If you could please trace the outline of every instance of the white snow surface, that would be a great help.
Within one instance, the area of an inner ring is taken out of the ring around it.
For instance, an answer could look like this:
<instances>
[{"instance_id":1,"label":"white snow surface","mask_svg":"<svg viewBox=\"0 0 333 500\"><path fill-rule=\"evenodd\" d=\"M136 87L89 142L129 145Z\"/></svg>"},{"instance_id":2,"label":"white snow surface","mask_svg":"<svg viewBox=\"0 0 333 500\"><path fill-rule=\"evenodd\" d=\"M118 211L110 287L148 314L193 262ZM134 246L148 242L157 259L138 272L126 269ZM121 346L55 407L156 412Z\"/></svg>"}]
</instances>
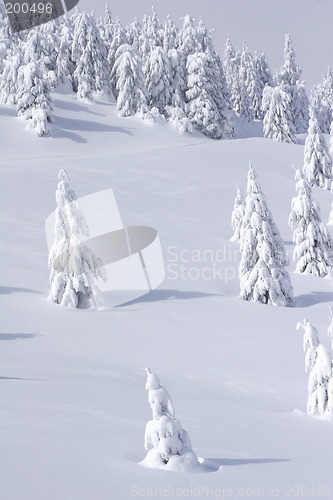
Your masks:
<instances>
[{"instance_id":1,"label":"white snow surface","mask_svg":"<svg viewBox=\"0 0 333 500\"><path fill-rule=\"evenodd\" d=\"M320 487L333 499L332 469L333 451L332 422L309 417L306 413L308 375L304 369L302 334L296 331L296 323L306 317L318 329L322 345L330 346L327 334L329 310L333 297L331 280L295 274L295 263L288 266L295 294L295 307L281 308L240 300L237 270L240 256L238 244L228 241L232 234L230 220L235 194L235 180L244 192L249 159L257 171L272 214L292 259L292 233L288 225L291 200L295 193L293 164L302 168L305 136L298 136L298 144L278 143L262 137L262 124L244 125L235 140L214 141L197 133L179 136L167 122L150 125L138 118L118 118L115 104L79 102L64 86L52 93L54 100L54 136L41 139L26 129L13 108L0 105L1 152L0 367L0 500L128 500L134 497L159 496L160 489L178 496L208 497L208 489L232 492L234 498L246 490L266 499L271 498L270 487L285 498L292 488L319 488L311 498L320 498ZM161 288L127 305L100 312L92 310L65 310L45 300L49 292L46 243L44 229L45 218L54 210L57 173L64 168L78 197L112 187L125 223L153 226L158 230L165 255L167 277ZM210 473L183 473L144 469L137 464L145 457L144 431L151 414L145 389L145 365L156 371L171 393L177 416L191 437L192 448ZM333 194L314 188L314 198L320 203L323 221L327 221ZM214 267L223 275L207 280Z\"/></svg>"}]
</instances>

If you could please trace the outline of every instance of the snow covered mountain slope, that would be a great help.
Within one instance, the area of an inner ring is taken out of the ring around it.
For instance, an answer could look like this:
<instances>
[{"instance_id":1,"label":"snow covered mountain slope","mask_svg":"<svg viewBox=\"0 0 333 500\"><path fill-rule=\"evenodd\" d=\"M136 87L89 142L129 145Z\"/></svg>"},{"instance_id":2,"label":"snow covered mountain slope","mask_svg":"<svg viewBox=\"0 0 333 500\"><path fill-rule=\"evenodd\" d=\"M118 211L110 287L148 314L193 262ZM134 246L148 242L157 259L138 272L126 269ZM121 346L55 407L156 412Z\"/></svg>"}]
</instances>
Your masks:
<instances>
[{"instance_id":1,"label":"snow covered mountain slope","mask_svg":"<svg viewBox=\"0 0 333 500\"><path fill-rule=\"evenodd\" d=\"M1 146L1 224L0 439L1 500L127 500L136 496L160 496L159 489L164 488L164 496L212 496L232 496L291 497L333 498L332 476L333 444L332 424L304 415L308 393L301 333L296 331L296 323L305 317L318 328L322 343L327 345L328 305L333 302L332 281L293 274L294 264L289 267L296 297L295 308L277 308L238 300L238 245L230 242L230 221L237 181L244 192L249 159L258 173L263 191L291 257L293 248L288 220L291 199L295 192L293 164L302 167L304 138L299 136L299 145L281 144L261 137L260 126L244 129L237 140L213 141L200 135L180 136L166 124L151 126L136 118L118 119L114 104L81 104L63 88L55 92L54 137L42 140L24 129L25 125L10 107L0 106ZM125 224L154 226L159 232L165 258L167 277L161 288L129 304L102 312L87 310L66 311L46 301L48 290L47 250L44 231L45 218L55 209L54 195L59 168L66 169L78 197L112 186ZM182 474L144 469L137 464L145 457L143 442L145 423L152 418L145 389L145 366L150 366L170 393L179 419L191 438L193 450L218 472L206 474ZM315 190L314 195L321 206L323 220L327 222L332 194Z\"/></svg>"}]
</instances>

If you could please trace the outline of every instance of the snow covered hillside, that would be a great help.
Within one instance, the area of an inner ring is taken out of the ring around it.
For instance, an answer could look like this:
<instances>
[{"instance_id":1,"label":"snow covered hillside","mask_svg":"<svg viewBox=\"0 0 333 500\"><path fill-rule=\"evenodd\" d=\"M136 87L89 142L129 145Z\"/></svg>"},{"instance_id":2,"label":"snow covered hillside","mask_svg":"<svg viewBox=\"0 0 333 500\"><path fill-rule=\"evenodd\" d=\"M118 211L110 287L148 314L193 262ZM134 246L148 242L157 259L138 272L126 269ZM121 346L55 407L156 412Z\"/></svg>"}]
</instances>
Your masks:
<instances>
[{"instance_id":1,"label":"snow covered hillside","mask_svg":"<svg viewBox=\"0 0 333 500\"><path fill-rule=\"evenodd\" d=\"M292 164L302 168L305 136L298 136L298 144L279 143L262 137L261 124L248 125L234 140L214 141L198 133L180 136L167 124L151 126L138 118L118 118L115 104L96 103L90 105L81 103L63 86L52 93L55 101L53 138L41 138L28 131L11 107L0 105L1 147L1 224L0 441L1 500L127 500L136 496L163 496L198 497L239 496L333 498L332 479L333 442L332 423L306 416L307 386L301 333L296 331L296 323L306 318L318 328L322 344L328 346L329 305L333 302L332 280L294 274L295 264L288 267L295 293L295 307L275 307L239 300L239 245L228 241L232 234L230 220L237 184L245 191L249 159L258 173L269 207L286 244L287 254L292 257L292 232L288 225L291 200L296 193ZM78 196L113 187L124 223L153 226L159 232L166 264L166 279L160 288L130 304L100 312L92 310L65 310L44 300L49 290L44 220L55 208L54 196L59 169L65 169ZM137 465L145 456L144 431L151 414L145 389L147 365L156 373L172 397L177 417L190 435L194 453L203 459L210 473L185 474L147 469ZM321 206L323 222L328 220L332 193L314 188L314 196Z\"/></svg>"}]
</instances>

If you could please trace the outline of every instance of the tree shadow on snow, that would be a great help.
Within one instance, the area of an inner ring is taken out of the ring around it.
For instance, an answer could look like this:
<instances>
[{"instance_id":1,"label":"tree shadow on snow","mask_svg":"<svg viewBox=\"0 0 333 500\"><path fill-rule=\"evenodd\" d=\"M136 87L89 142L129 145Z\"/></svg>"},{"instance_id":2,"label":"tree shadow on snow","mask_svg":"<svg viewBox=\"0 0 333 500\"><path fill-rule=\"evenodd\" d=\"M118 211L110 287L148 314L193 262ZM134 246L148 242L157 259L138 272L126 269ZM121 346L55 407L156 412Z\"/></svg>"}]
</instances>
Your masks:
<instances>
[{"instance_id":1,"label":"tree shadow on snow","mask_svg":"<svg viewBox=\"0 0 333 500\"><path fill-rule=\"evenodd\" d=\"M66 138L72 140L72 141L77 143L86 144L87 142L88 141L78 134L65 130L63 130L53 124L53 130L52 135L51 137L55 139L62 139Z\"/></svg>"},{"instance_id":2,"label":"tree shadow on snow","mask_svg":"<svg viewBox=\"0 0 333 500\"><path fill-rule=\"evenodd\" d=\"M26 339L30 339L41 335L34 333L0 333L0 341L4 341L21 339L25 340Z\"/></svg>"},{"instance_id":3,"label":"tree shadow on snow","mask_svg":"<svg viewBox=\"0 0 333 500\"><path fill-rule=\"evenodd\" d=\"M89 120L76 120L76 119L54 116L54 124L59 128L64 130L90 132L116 132L132 136L133 134L130 129L124 127L120 127L108 125Z\"/></svg>"},{"instance_id":4,"label":"tree shadow on snow","mask_svg":"<svg viewBox=\"0 0 333 500\"><path fill-rule=\"evenodd\" d=\"M17 115L16 108L8 105L3 105L5 106L0 106L0 116L6 116L17 117Z\"/></svg>"},{"instance_id":5,"label":"tree shadow on snow","mask_svg":"<svg viewBox=\"0 0 333 500\"><path fill-rule=\"evenodd\" d=\"M296 297L295 300L295 306L298 307L305 308L310 307L317 304L329 302L333 302L333 292L317 291L313 292L311 292L307 294L303 294Z\"/></svg>"},{"instance_id":6,"label":"tree shadow on snow","mask_svg":"<svg viewBox=\"0 0 333 500\"><path fill-rule=\"evenodd\" d=\"M147 303L160 301L171 300L186 300L200 298L216 296L222 296L221 294L200 292L192 291L168 290L154 290L138 298L117 306L115 307L123 307L128 306L134 304L143 303Z\"/></svg>"},{"instance_id":7,"label":"tree shadow on snow","mask_svg":"<svg viewBox=\"0 0 333 500\"><path fill-rule=\"evenodd\" d=\"M236 466L256 464L260 464L280 462L286 462L291 460L289 459L273 459L269 458L263 459L237 459L215 458L207 458L202 460L202 466L209 472L213 472L219 470L220 467L229 466Z\"/></svg>"},{"instance_id":8,"label":"tree shadow on snow","mask_svg":"<svg viewBox=\"0 0 333 500\"><path fill-rule=\"evenodd\" d=\"M20 293L34 293L39 294L40 292L30 289L25 288L11 287L6 287L0 286L0 295L3 294L9 294L17 292Z\"/></svg>"},{"instance_id":9,"label":"tree shadow on snow","mask_svg":"<svg viewBox=\"0 0 333 500\"><path fill-rule=\"evenodd\" d=\"M0 376L0 381L3 380L8 380L25 381L43 381L45 380L39 379L22 378L20 377L10 377Z\"/></svg>"},{"instance_id":10,"label":"tree shadow on snow","mask_svg":"<svg viewBox=\"0 0 333 500\"><path fill-rule=\"evenodd\" d=\"M60 99L56 99L55 98L54 103L55 108L56 108L68 111L78 112L82 112L82 111L98 116L105 116L104 114L93 111L87 106L81 103L79 103L64 101Z\"/></svg>"}]
</instances>

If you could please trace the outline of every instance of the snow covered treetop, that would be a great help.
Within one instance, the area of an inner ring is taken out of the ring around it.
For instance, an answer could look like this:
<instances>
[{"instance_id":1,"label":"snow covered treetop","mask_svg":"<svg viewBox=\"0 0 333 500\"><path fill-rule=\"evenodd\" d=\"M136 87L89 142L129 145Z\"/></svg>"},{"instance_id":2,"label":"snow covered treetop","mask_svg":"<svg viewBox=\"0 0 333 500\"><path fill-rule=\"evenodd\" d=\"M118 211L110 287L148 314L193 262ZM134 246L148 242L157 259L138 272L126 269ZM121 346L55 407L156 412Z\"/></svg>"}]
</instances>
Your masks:
<instances>
[{"instance_id":1,"label":"snow covered treetop","mask_svg":"<svg viewBox=\"0 0 333 500\"><path fill-rule=\"evenodd\" d=\"M69 178L65 170L61 169L58 174L59 184L58 182L58 187L56 193L56 199L58 206L61 206L72 202L77 199L75 192L70 188L69 179Z\"/></svg>"},{"instance_id":2,"label":"snow covered treetop","mask_svg":"<svg viewBox=\"0 0 333 500\"><path fill-rule=\"evenodd\" d=\"M308 320L304 319L303 322L298 322L297 325L297 330L303 329L304 331L304 335L303 342L304 350L309 347L311 348L315 347L319 345L319 336L318 331Z\"/></svg>"},{"instance_id":3,"label":"snow covered treetop","mask_svg":"<svg viewBox=\"0 0 333 500\"><path fill-rule=\"evenodd\" d=\"M58 174L58 179L61 181L69 182L69 178L65 170L61 169Z\"/></svg>"},{"instance_id":4,"label":"snow covered treetop","mask_svg":"<svg viewBox=\"0 0 333 500\"><path fill-rule=\"evenodd\" d=\"M247 176L248 181L247 186L247 192L248 194L253 193L262 193L261 188L256 171L253 168L251 162L249 164L248 178Z\"/></svg>"},{"instance_id":5,"label":"snow covered treetop","mask_svg":"<svg viewBox=\"0 0 333 500\"><path fill-rule=\"evenodd\" d=\"M159 379L157 375L151 372L150 368L146 368L147 378L146 386L146 390L148 390L148 400L152 410L153 414L153 420L157 420L165 415L169 417L174 417L175 413L171 399L168 392L164 387L160 385Z\"/></svg>"},{"instance_id":6,"label":"snow covered treetop","mask_svg":"<svg viewBox=\"0 0 333 500\"><path fill-rule=\"evenodd\" d=\"M146 370L147 375L146 390L155 390L159 388L160 386L160 381L157 375L151 372L150 368L147 367Z\"/></svg>"}]
</instances>

